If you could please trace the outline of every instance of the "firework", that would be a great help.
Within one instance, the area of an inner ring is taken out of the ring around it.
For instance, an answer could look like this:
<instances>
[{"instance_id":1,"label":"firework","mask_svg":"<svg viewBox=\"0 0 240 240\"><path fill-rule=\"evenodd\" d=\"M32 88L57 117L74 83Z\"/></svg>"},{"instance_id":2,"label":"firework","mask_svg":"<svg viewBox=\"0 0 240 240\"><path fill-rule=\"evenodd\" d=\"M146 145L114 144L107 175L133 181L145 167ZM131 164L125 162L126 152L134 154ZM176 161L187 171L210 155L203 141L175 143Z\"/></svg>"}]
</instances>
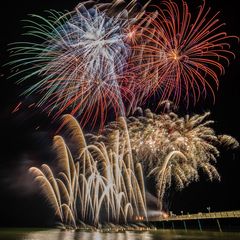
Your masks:
<instances>
[{"instance_id":1,"label":"firework","mask_svg":"<svg viewBox=\"0 0 240 240\"><path fill-rule=\"evenodd\" d=\"M129 144L132 150L134 161L142 164L144 168L144 176L154 177L156 181L156 185L159 209L162 210L165 192L173 186L180 190L189 185L191 182L199 180L199 170L201 170L211 181L215 179L220 180L219 174L214 165L219 154L218 148L220 145L231 148L237 148L239 145L235 139L227 135L216 135L214 131L209 125L214 121L205 119L211 114L208 112L204 114L191 116L179 117L176 113L172 112L158 115L153 113L148 109L143 112L140 108L140 116L136 117L129 117L127 123L129 135ZM108 145L111 145L111 134L117 129L122 129L122 124L118 122L113 122L107 126L104 133L108 137L104 138Z\"/></svg>"},{"instance_id":2,"label":"firework","mask_svg":"<svg viewBox=\"0 0 240 240\"><path fill-rule=\"evenodd\" d=\"M76 119L70 115L64 115L61 131L65 137L58 135L54 137L54 150L56 154L56 160L54 171L48 164L43 164L40 168L32 167L30 171L41 188L44 195L53 208L58 219L65 226L78 227L78 221L98 226L101 222L124 223L135 221L139 217L148 219L145 179L154 177L156 185L156 194L158 198L158 207L162 211L165 194L170 188L180 190L186 187L192 182L199 180L201 171L210 180L220 180L220 176L215 166L219 152L218 147L222 145L233 149L239 147L239 143L233 138L227 135L216 135L213 129L209 126L214 121L206 119L210 113L181 117L172 111L159 115L153 113L148 109L143 112L140 108L140 114L135 117L130 117L126 120L122 117L106 126L101 135L88 134L84 135Z\"/></svg>"},{"instance_id":3,"label":"firework","mask_svg":"<svg viewBox=\"0 0 240 240\"><path fill-rule=\"evenodd\" d=\"M158 6L154 6L157 10L150 13L145 13L146 5L138 10L136 0L132 0L128 5L121 1L116 0L111 3L101 3L95 4L91 1L87 1L78 5L73 11L64 13L51 11L48 18L32 15L33 19L27 21L29 30L27 34L36 41L17 43L11 48L14 60L9 63L13 65L14 75L19 78L18 83L35 78L35 82L23 93L27 95L38 93L40 98L36 105L42 107L56 118L65 112L69 112L73 115L81 117L80 125L85 126L90 120L93 127L98 120L102 128L109 111L112 111L114 116L125 116L127 107L129 113L139 105L144 104L149 97L156 94L160 95L160 100L171 99L178 104L183 94L188 107L191 96L195 104L201 95L206 97L208 90L214 95L214 85L218 86L218 73L224 73L224 66L222 60L229 63L229 57L234 55L231 51L229 41L235 36L229 36L221 30L224 24L219 23L218 14L210 16L210 9L206 9L205 2L199 7L199 12L192 18L187 5L183 0L180 8L174 1L164 1Z\"/></svg>"},{"instance_id":4,"label":"firework","mask_svg":"<svg viewBox=\"0 0 240 240\"><path fill-rule=\"evenodd\" d=\"M89 1L79 4L74 11L65 13L53 11L48 12L50 16L46 18L32 14L33 20L26 21L29 26L25 26L29 29L27 35L36 38L36 41L31 42L15 43L11 49L12 55L16 59L11 62L14 71L18 71L13 76L20 77L18 84L28 79L35 78L35 82L23 94L29 95L33 93L40 93L41 98L36 106L41 106L50 113L54 113L55 119L69 108L72 114L77 116L81 115L81 122L83 126L88 122L90 118L93 126L99 118L103 125L109 108L112 108L116 116L125 114L125 109L123 101L128 101L131 92L126 86L126 79L123 73L127 65L128 58L131 54L132 25L142 16L145 6L136 13L135 0L134 0L124 7L121 1L114 1L110 4L94 4Z\"/></svg>"},{"instance_id":5,"label":"firework","mask_svg":"<svg viewBox=\"0 0 240 240\"><path fill-rule=\"evenodd\" d=\"M218 74L224 74L224 62L229 63L229 57L234 55L230 49L229 40L236 37L228 35L222 31L223 23L220 23L218 18L219 12L213 15L210 12L210 8L205 8L205 0L200 7L196 16L192 16L185 1L180 5L171 0L169 1L162 1L160 6L155 6L157 11L153 13L149 13L145 15L146 21L148 22L147 27L139 27L136 33L136 39L140 39L134 48L134 53L132 56L131 72L134 71L139 74L134 88L137 93L136 102L142 103L154 94L159 94L161 100L172 100L177 105L183 95L188 107L189 103L189 98L193 98L194 104L196 103L200 96L206 97L208 90L215 99L214 90L214 86L218 87L219 83L218 78Z\"/></svg>"},{"instance_id":6,"label":"firework","mask_svg":"<svg viewBox=\"0 0 240 240\"><path fill-rule=\"evenodd\" d=\"M120 223L126 223L129 221L133 221L139 216L143 216L147 220L146 202L142 168L140 163L134 164L128 142L128 135L127 128L120 133L118 130L112 132L112 147L107 146L102 142L87 144L82 131L77 121L70 115L65 115L63 120L65 124L65 134L68 135L67 142L60 135L54 137L54 149L57 156L54 170L58 169L57 174L54 175L53 170L47 164L43 164L40 168L32 167L29 170L34 177L51 207L53 208L58 219L65 227L77 228L79 222L87 223L96 226L103 222ZM122 124L126 126L125 122L122 118Z\"/></svg>"}]
</instances>

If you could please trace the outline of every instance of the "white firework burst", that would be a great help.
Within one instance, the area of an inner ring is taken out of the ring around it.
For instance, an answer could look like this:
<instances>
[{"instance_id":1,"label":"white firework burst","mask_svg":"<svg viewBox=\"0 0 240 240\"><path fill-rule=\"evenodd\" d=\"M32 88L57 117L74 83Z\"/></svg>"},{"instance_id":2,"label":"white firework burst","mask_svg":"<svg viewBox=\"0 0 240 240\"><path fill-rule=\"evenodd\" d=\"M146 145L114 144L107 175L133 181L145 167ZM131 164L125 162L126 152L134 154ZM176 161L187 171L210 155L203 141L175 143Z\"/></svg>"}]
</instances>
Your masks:
<instances>
[{"instance_id":1,"label":"white firework burst","mask_svg":"<svg viewBox=\"0 0 240 240\"><path fill-rule=\"evenodd\" d=\"M100 115L103 124L109 107L113 108L116 115L124 115L125 111L123 101L132 93L128 89L124 87L126 80L123 75L124 70L127 66L127 62L131 52L129 37L131 37L132 25L140 18L144 8L139 13L134 13L134 7L137 1L132 1L120 11L116 13L112 10L121 4L119 1L115 1L111 4L100 4L94 5L87 2L78 5L74 11L65 13L53 11L49 12L50 16L47 19L33 14L34 20L28 20L29 26L29 32L26 34L37 38L41 43L26 42L22 43L16 43L11 50L13 51L12 57L18 58L11 62L14 70L18 70L14 75L20 76L19 83L33 77L37 77L36 82L23 93L28 95L34 92L40 92L41 98L37 105L45 107L50 113L54 110L56 118L69 107L72 113L78 116L82 115L83 123L88 121L89 117L94 116L94 123Z\"/></svg>"}]
</instances>

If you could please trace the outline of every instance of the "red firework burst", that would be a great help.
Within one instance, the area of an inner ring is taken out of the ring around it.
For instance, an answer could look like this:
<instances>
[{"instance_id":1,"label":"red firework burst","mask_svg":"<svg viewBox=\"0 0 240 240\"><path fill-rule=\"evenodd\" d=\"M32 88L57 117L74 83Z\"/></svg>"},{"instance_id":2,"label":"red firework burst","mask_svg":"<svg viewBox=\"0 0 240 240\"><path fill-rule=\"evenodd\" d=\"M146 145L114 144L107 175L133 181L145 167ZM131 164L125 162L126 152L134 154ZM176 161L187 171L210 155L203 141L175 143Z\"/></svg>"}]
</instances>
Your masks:
<instances>
[{"instance_id":1,"label":"red firework burst","mask_svg":"<svg viewBox=\"0 0 240 240\"><path fill-rule=\"evenodd\" d=\"M218 79L218 75L224 73L223 61L229 63L229 57L234 55L230 48L229 40L238 37L234 36L229 36L221 30L224 24L219 22L218 16L218 12L210 17L210 8L206 8L204 0L199 9L197 15L193 18L185 1L180 6L172 1L163 1L160 6L154 6L158 10L154 13L150 13L146 14L147 24L143 27L139 27L136 38L140 39L138 44L135 45L132 60L133 69L130 70L138 73L139 77L135 86L135 92L139 93L137 101L141 103L156 93L161 95L161 100L170 99L178 104L183 94L188 106L190 97L192 94L194 105L202 94L205 98L208 90L211 92L215 101L214 89L213 84L218 88L219 83Z\"/></svg>"}]
</instances>

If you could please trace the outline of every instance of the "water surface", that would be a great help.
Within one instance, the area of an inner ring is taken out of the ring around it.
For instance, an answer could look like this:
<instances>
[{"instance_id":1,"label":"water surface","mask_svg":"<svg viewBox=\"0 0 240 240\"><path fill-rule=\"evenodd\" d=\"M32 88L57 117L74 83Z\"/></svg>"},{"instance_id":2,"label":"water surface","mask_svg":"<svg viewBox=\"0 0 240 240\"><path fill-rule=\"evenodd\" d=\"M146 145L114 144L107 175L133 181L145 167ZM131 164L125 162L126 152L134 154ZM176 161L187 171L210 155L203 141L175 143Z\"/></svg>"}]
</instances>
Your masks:
<instances>
[{"instance_id":1,"label":"water surface","mask_svg":"<svg viewBox=\"0 0 240 240\"><path fill-rule=\"evenodd\" d=\"M232 232L225 232L225 233L206 231L201 232L199 231L190 231L186 232L182 230L175 230L177 231L169 230L160 230L142 231L138 231L112 232L104 232L96 231L90 232L69 230L67 231L55 229L19 229L10 228L6 229L0 229L0 240L240 240L240 233Z\"/></svg>"}]
</instances>

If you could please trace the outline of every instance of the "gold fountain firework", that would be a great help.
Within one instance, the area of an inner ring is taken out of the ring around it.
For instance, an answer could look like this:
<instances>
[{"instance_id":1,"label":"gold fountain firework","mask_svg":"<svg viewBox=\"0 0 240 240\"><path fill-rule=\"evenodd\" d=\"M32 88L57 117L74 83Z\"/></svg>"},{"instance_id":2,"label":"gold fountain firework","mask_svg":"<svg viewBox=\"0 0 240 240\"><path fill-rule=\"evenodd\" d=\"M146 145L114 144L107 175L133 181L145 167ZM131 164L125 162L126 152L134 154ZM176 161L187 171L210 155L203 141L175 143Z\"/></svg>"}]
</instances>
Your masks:
<instances>
[{"instance_id":1,"label":"gold fountain firework","mask_svg":"<svg viewBox=\"0 0 240 240\"><path fill-rule=\"evenodd\" d=\"M80 221L97 226L100 222L126 223L133 220L140 215L147 219L147 214L145 192L141 163L134 164L128 138L127 128L121 132L117 130L112 133L112 143L111 147L105 145L103 142L87 145L82 131L76 120L70 115L64 115L64 123L70 137L69 141L74 147L74 153L73 155L63 137L59 136L54 136L54 146L57 156L56 167L59 172L55 175L48 164L43 164L40 168L32 167L29 169L39 184L45 197L53 208L59 220L66 226L77 227ZM121 122L125 124L123 117Z\"/></svg>"}]
</instances>

